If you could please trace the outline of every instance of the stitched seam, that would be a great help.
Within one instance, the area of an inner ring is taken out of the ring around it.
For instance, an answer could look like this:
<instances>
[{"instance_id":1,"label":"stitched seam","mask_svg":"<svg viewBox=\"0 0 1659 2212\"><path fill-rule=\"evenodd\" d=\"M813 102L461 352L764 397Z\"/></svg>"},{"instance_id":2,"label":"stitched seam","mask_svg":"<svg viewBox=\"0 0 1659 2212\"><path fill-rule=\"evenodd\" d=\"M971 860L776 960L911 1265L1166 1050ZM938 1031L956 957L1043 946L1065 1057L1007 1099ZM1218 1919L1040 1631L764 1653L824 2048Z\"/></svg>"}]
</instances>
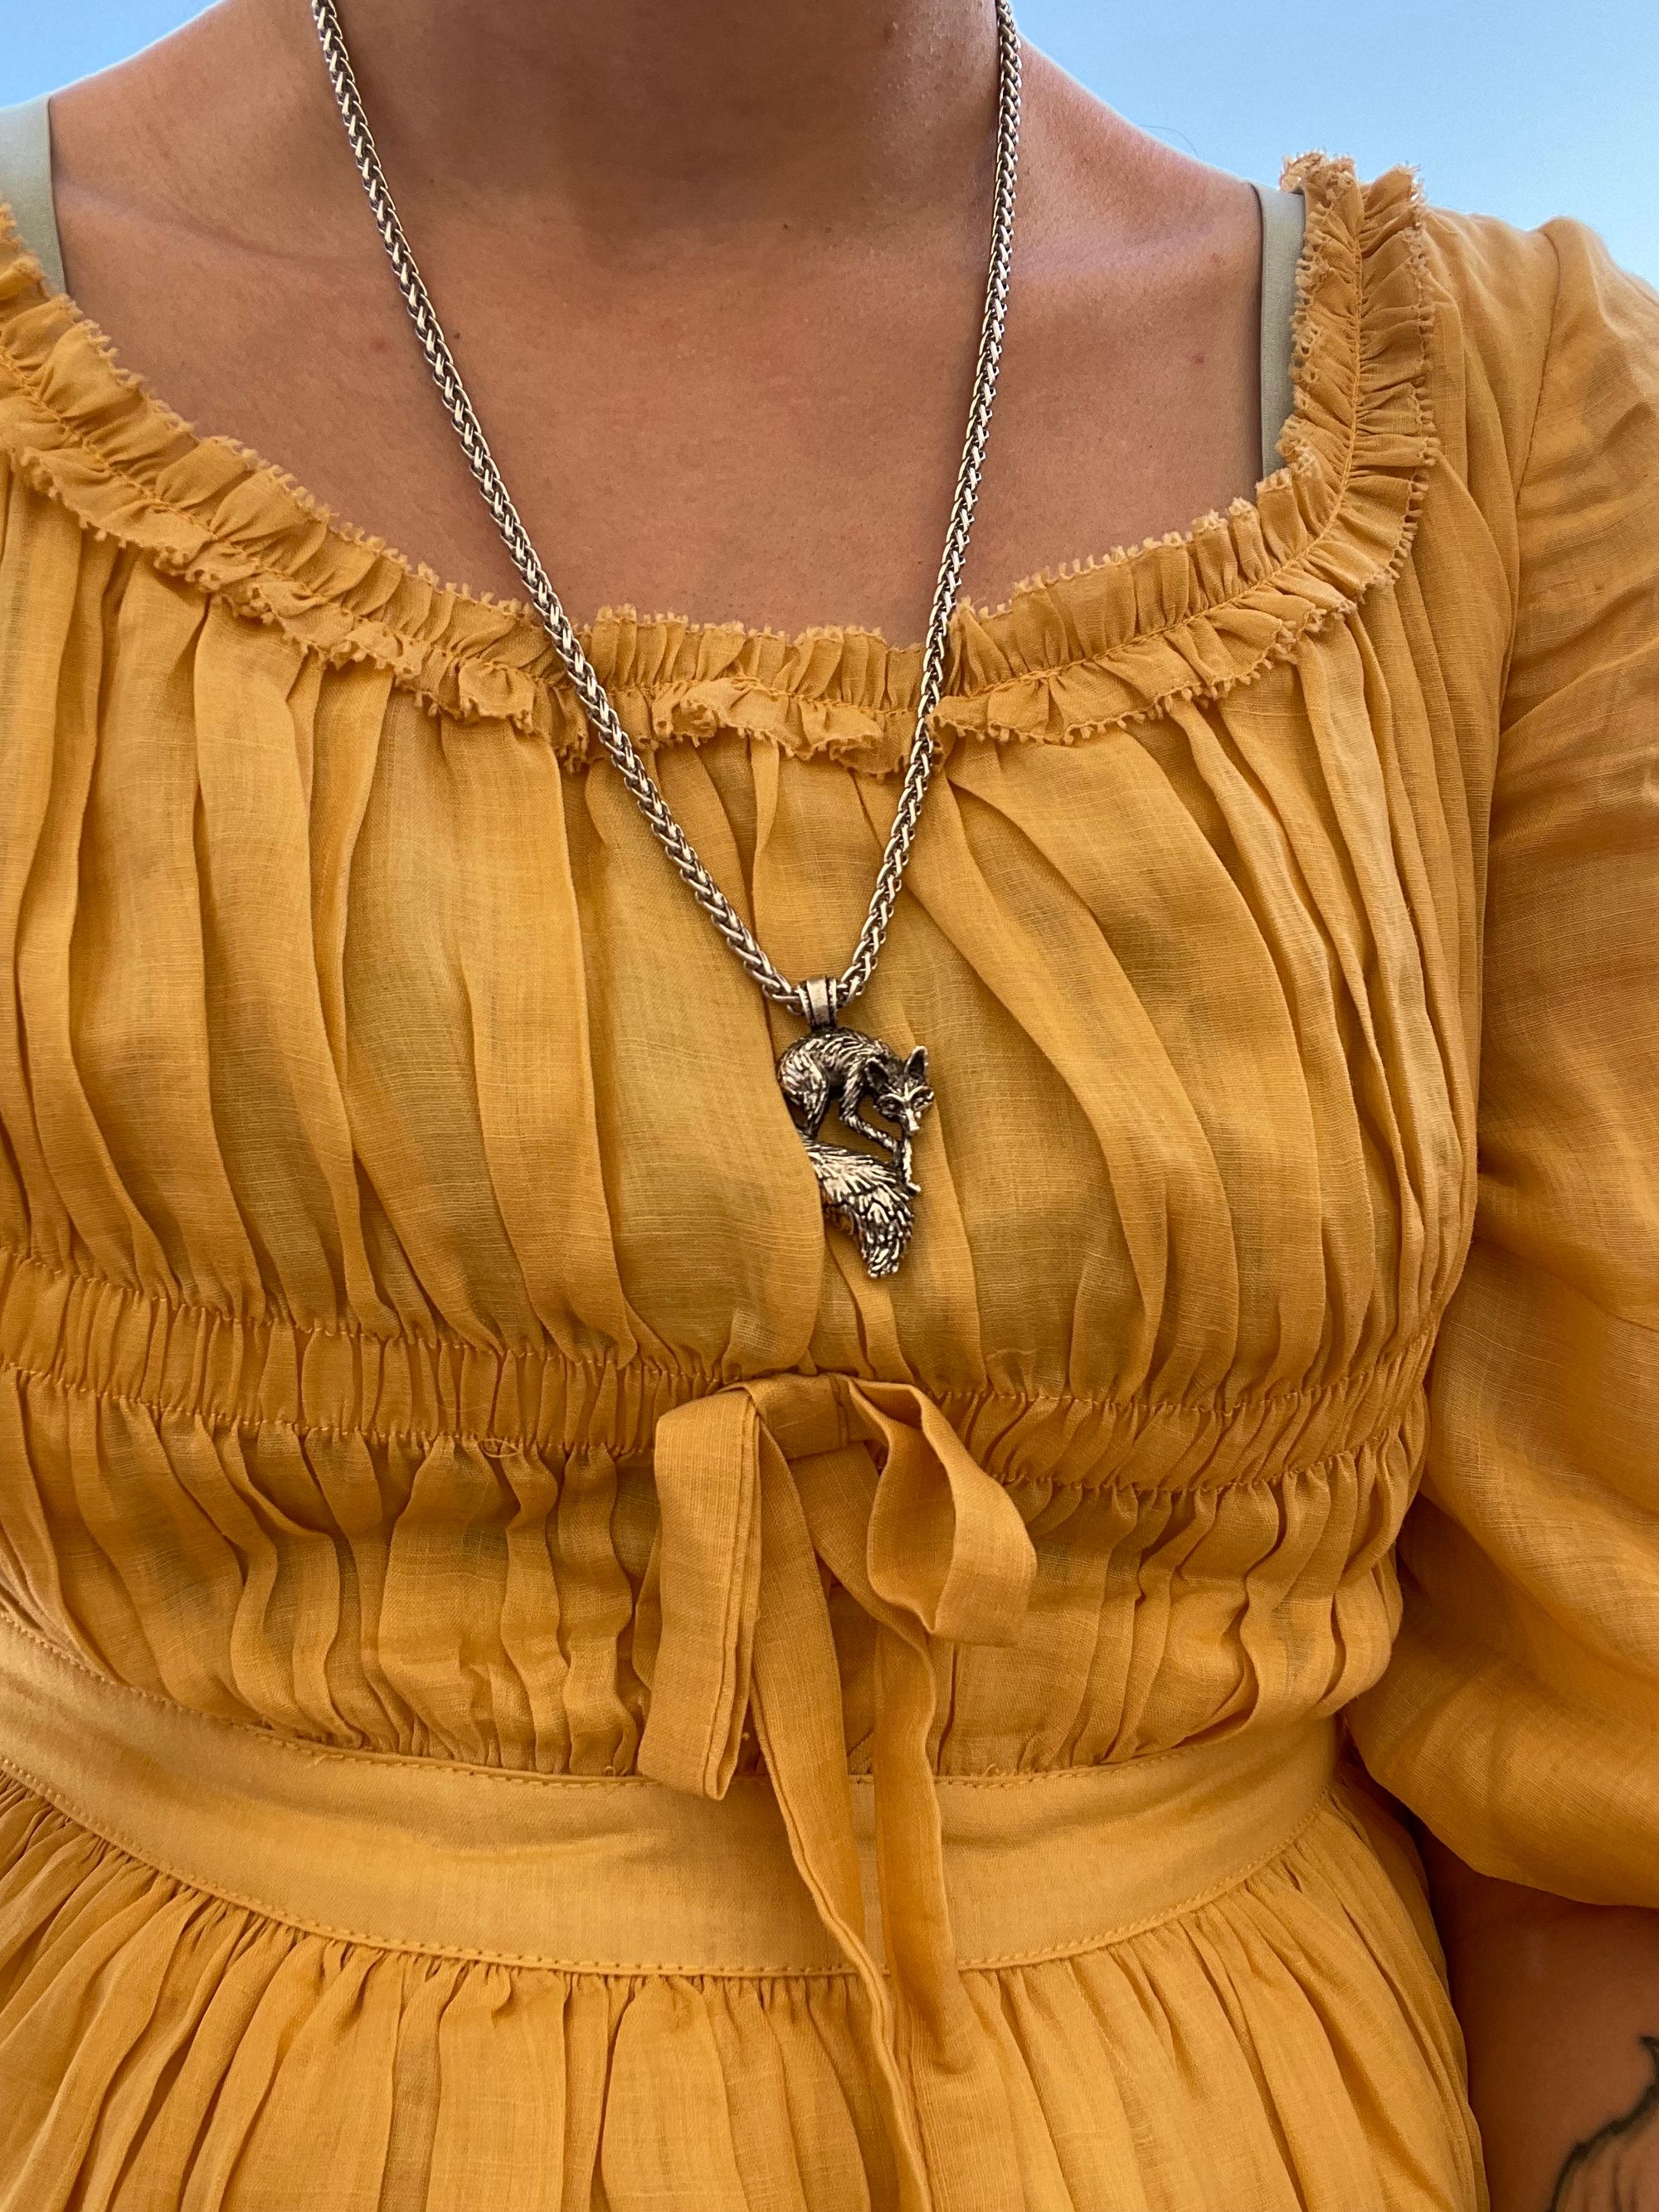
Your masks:
<instances>
[{"instance_id":1,"label":"stitched seam","mask_svg":"<svg viewBox=\"0 0 1659 2212\"><path fill-rule=\"evenodd\" d=\"M688 1364L682 1368L635 1356L623 1364L613 1358L590 1356L535 1346L497 1346L459 1337L412 1331L382 1335L349 1323L301 1321L279 1312L251 1316L175 1296L164 1289L142 1289L74 1267L58 1267L36 1255L16 1248L0 1247L0 1271L33 1269L49 1280L110 1294L138 1310L157 1306L190 1323L202 1322L231 1330L291 1334L301 1346L313 1338L394 1350L410 1346L461 1359L477 1358L503 1362L536 1360L597 1375L635 1370L664 1378L720 1381L714 1371Z\"/></svg>"},{"instance_id":2,"label":"stitched seam","mask_svg":"<svg viewBox=\"0 0 1659 2212\"><path fill-rule=\"evenodd\" d=\"M517 1346L503 1350L459 1338L398 1334L384 1337L344 1323L301 1322L279 1314L252 1317L131 1286L82 1270L57 1268L33 1254L0 1246L0 1271L33 1269L52 1282L111 1294L136 1313L157 1306L188 1324L291 1338L301 1360L304 1344L313 1338L396 1352L408 1347L456 1358L513 1363L536 1362L556 1370L569 1370L584 1376L623 1377L635 1371L672 1382L707 1383L715 1390L768 1378L766 1374L726 1376L689 1364L682 1367L630 1356L627 1360L571 1354L557 1347ZM1382 1375L1392 1365L1402 1364L1436 1333L1443 1298L1424 1327L1379 1358L1369 1370L1352 1370L1334 1381L1224 1399L1218 1390L1206 1395L1145 1401L1096 1394L1015 1390L988 1382L922 1386L935 1401L989 1401L1033 1409L1080 1407L1158 1418L1178 1413L1236 1413L1316 1401L1342 1389L1358 1373ZM102 1392L90 1383L70 1383L47 1368L37 1368L0 1356L0 1369L142 1407L152 1402L137 1395ZM235 1425L301 1426L279 1416L225 1414ZM437 1435L507 1444L485 1432L446 1431ZM307 1423L302 1426L351 1434L374 1433L336 1424ZM155 1410L201 1412L191 1403L156 1401ZM842 1370L787 1370L809 1380ZM424 1431L386 1430L388 1435L422 1436Z\"/></svg>"},{"instance_id":3,"label":"stitched seam","mask_svg":"<svg viewBox=\"0 0 1659 2212\"><path fill-rule=\"evenodd\" d=\"M28 1795L53 1808L70 1825L183 1889L226 1903L270 1923L325 1941L347 1942L385 1954L443 1958L464 1964L499 1965L562 1973L592 1975L612 1980L663 1976L711 1980L772 1978L850 1978L852 1967L790 1965L728 1967L657 1962L632 1964L562 1960L550 1956L422 1942L416 1939L390 1939L364 1931L316 1922L276 1908L264 1901L183 1872L155 1856L112 1824L97 1822L84 1815L66 1792L47 1784L0 1749L0 1767Z\"/></svg>"},{"instance_id":4,"label":"stitched seam","mask_svg":"<svg viewBox=\"0 0 1659 2212\"><path fill-rule=\"evenodd\" d=\"M171 1717L183 1715L190 1724L199 1723L258 1742L262 1751L274 1749L307 1765L357 1765L365 1761L379 1767L404 1769L448 1783L482 1780L499 1787L562 1787L571 1784L598 1792L653 1787L645 1777L545 1774L523 1770L480 1765L447 1759L311 1742L228 1717L188 1706L143 1686L122 1682L93 1668L21 1620L5 1614L5 1629L33 1643L46 1659L66 1673L82 1674L105 1690L128 1699L143 1702Z\"/></svg>"},{"instance_id":5,"label":"stitched seam","mask_svg":"<svg viewBox=\"0 0 1659 2212\"><path fill-rule=\"evenodd\" d=\"M1515 484L1517 503L1530 471L1538 425L1556 351L1556 338L1559 323L1563 275L1560 247L1547 228L1540 234L1549 240L1555 277L1549 319L1540 365L1540 383L1528 426L1526 448Z\"/></svg>"},{"instance_id":6,"label":"stitched seam","mask_svg":"<svg viewBox=\"0 0 1659 2212\"><path fill-rule=\"evenodd\" d=\"M933 1778L938 1787L961 1790L1018 1789L1028 1784L1048 1786L1064 1782L1096 1783L1101 1776L1144 1771L1151 1766L1183 1759L1196 1763L1218 1742L1236 1742L1241 1739L1237 1735L1204 1741L1187 1741L1155 1751L1133 1754L1130 1759L1104 1760L1049 1769L992 1770L967 1774L936 1774ZM872 1775L852 1778L856 1781L873 1782Z\"/></svg>"},{"instance_id":7,"label":"stitched seam","mask_svg":"<svg viewBox=\"0 0 1659 2212\"><path fill-rule=\"evenodd\" d=\"M1290 1850L1332 1806L1334 1790L1328 1786L1317 1802L1283 1839L1243 1868L1164 1911L1150 1914L1109 1933L1076 1942L1067 1941L1040 1949L958 1962L961 1972L993 1972L1081 1957L1129 1942L1151 1930L1199 1911L1254 1879Z\"/></svg>"},{"instance_id":8,"label":"stitched seam","mask_svg":"<svg viewBox=\"0 0 1659 2212\"><path fill-rule=\"evenodd\" d=\"M677 1974L721 1978L812 1975L845 1978L852 1967L770 1966L726 1969L664 1962L635 1963L561 1960L547 1955L489 1952L383 1936L298 1917L254 1897L184 1872L149 1851L120 1828L89 1817L65 1789L48 1784L0 1748L0 1765L29 1793L54 1806L66 1819L185 1887L208 1893L266 1918L329 1940L348 1941L377 1949L625 1978L632 1974ZM636 1778L550 1777L414 1759L403 1755L313 1746L190 1709L148 1690L102 1677L24 1623L12 1619L7 1626L64 1674L80 1674L117 1694L261 1743L310 1764L362 1765L421 1771L428 1780L537 1787L578 1787L613 1792L641 1786ZM1334 1783L1293 1830L1255 1858L1189 1897L1109 1932L1039 1949L959 1962L962 1971L988 1971L1103 1949L1206 1905L1243 1883L1289 1850L1334 1799ZM1110 1764L1013 1775L933 1778L936 1788L957 1790L1091 1781L1116 1770ZM1121 1771L1199 1757L1206 1747L1188 1743L1123 1763Z\"/></svg>"},{"instance_id":9,"label":"stitched seam","mask_svg":"<svg viewBox=\"0 0 1659 2212\"><path fill-rule=\"evenodd\" d=\"M565 1772L544 1773L392 1752L315 1743L224 1716L183 1705L162 1693L107 1676L15 1616L5 1614L4 1630L33 1644L45 1660L67 1674L84 1676L103 1691L154 1707L169 1717L184 1716L187 1723L256 1741L264 1750L275 1749L307 1764L407 1770L448 1783L481 1781L499 1787L548 1788L580 1787L584 1791L612 1793L665 1787L641 1776L588 1776ZM1012 1789L1067 1783L1097 1784L1101 1775L1144 1771L1150 1766L1182 1759L1197 1762L1210 1747L1189 1741L1134 1756L1132 1760L1097 1762L1058 1768L932 1776L936 1787L956 1791ZM849 1775L853 1787L873 1787L872 1774Z\"/></svg>"},{"instance_id":10,"label":"stitched seam","mask_svg":"<svg viewBox=\"0 0 1659 2212\"><path fill-rule=\"evenodd\" d=\"M1560 312L1563 273L1560 248L1547 229L1541 234L1549 240L1554 270L1554 283L1548 327L1540 366L1540 381L1528 427L1525 452L1513 491L1516 530L1516 586L1506 647L1505 690L1508 687L1508 670L1519 635L1522 611L1527 597L1526 565L1520 551L1520 515L1539 424L1553 363Z\"/></svg>"},{"instance_id":11,"label":"stitched seam","mask_svg":"<svg viewBox=\"0 0 1659 2212\"><path fill-rule=\"evenodd\" d=\"M158 1419L186 1420L210 1430L274 1431L298 1437L313 1437L412 1444L423 1449L442 1443L462 1443L494 1454L544 1450L533 1431L508 1437L462 1427L434 1430L319 1420L298 1421L283 1416L239 1413L225 1407L105 1389L0 1356L0 1373L14 1376L24 1383L97 1404L120 1407ZM1010 1468L1001 1480L1009 1491L1041 1485L1104 1492L1115 1490L1151 1498L1166 1493L1200 1496L1291 1482L1386 1443L1400 1432L1409 1407L1379 1423L1365 1434L1308 1461L1221 1478L1175 1477L1139 1484L1118 1472L1091 1478L1085 1473L1070 1475L1058 1467L1038 1473ZM944 1412L953 1395L971 1395L1027 1408L1077 1406L1103 1411L1157 1413L1160 1409L1110 1399L1029 1399L1014 1394L932 1394ZM614 1446L600 1437L569 1445L551 1445L572 1458L586 1449L610 1449L622 1460L650 1451L650 1438ZM1220 1413L1243 1413L1268 1401L1240 1400L1213 1409ZM1407 1351L1419 1348L1429 1331L1407 1340ZM1197 1409L1176 1402L1165 1409L1170 1413ZM1382 1373L1381 1362L1367 1374ZM1334 1393L1340 1382L1324 1387Z\"/></svg>"},{"instance_id":12,"label":"stitched seam","mask_svg":"<svg viewBox=\"0 0 1659 2212\"><path fill-rule=\"evenodd\" d=\"M697 1980L819 1979L851 1980L855 1973L851 1966L776 1965L719 1966L678 1962L617 1962L562 1960L549 1955L472 1948L393 1938L310 1920L232 1889L181 1872L146 1850L111 1824L100 1824L83 1815L65 1792L53 1789L0 1750L0 1766L26 1794L54 1808L64 1820L181 1888L251 1912L264 1921L327 1942L344 1942L386 1954L439 1957L465 1965L499 1965L557 1973L588 1975L613 1981L665 1976ZM1117 1947L1158 1927L1189 1917L1253 1880L1288 1853L1332 1806L1334 1791L1330 1789L1291 1832L1260 1856L1187 1899L1107 1933L1032 1949L957 1961L962 1974L990 1972L1079 1958Z\"/></svg>"}]
</instances>

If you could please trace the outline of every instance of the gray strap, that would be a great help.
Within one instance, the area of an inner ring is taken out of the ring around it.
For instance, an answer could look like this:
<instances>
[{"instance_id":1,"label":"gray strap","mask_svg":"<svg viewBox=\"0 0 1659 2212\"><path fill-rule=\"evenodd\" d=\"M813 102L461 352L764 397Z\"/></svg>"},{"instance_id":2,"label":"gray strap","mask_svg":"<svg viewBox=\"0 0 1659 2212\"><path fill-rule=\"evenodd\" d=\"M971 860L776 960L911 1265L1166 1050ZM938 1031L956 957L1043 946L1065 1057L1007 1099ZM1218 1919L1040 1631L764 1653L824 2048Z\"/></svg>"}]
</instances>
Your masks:
<instances>
[{"instance_id":1,"label":"gray strap","mask_svg":"<svg viewBox=\"0 0 1659 2212\"><path fill-rule=\"evenodd\" d=\"M66 287L53 199L48 95L44 94L25 103L0 108L0 199L9 203L24 243L40 262L48 287L61 293Z\"/></svg>"},{"instance_id":2,"label":"gray strap","mask_svg":"<svg viewBox=\"0 0 1659 2212\"><path fill-rule=\"evenodd\" d=\"M1302 252L1306 205L1303 195L1257 185L1261 211L1261 474L1264 478L1283 465L1278 446L1282 429L1295 411L1291 362L1297 270Z\"/></svg>"}]
</instances>

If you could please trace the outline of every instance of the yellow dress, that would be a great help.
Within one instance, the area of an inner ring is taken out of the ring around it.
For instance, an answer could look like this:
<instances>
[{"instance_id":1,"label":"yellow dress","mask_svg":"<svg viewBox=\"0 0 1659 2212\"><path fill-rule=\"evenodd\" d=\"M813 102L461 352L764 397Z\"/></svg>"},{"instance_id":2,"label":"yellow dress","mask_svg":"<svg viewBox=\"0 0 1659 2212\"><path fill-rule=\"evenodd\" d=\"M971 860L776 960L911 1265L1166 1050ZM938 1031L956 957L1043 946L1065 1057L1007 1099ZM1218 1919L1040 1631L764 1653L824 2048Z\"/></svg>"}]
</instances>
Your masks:
<instances>
[{"instance_id":1,"label":"yellow dress","mask_svg":"<svg viewBox=\"0 0 1659 2212\"><path fill-rule=\"evenodd\" d=\"M919 1225L902 1272L872 1282L820 1206L772 1068L793 1026L766 1008L670 871L583 725L534 617L455 589L331 519L273 467L170 415L9 235L0 255L0 2205L8 2212L1472 2212L1484 2199L1458 2039L1413 1856L1378 1783L1479 1867L1578 1898L1659 1901L1659 301L1571 222L1532 234L1424 209L1409 180L1311 159L1287 465L1225 514L957 612L935 783L866 1021L895 1045L927 1044L939 1103L918 1143ZM589 650L700 851L793 974L832 965L853 940L895 797L919 656L852 629L785 636L608 612Z\"/></svg>"}]
</instances>

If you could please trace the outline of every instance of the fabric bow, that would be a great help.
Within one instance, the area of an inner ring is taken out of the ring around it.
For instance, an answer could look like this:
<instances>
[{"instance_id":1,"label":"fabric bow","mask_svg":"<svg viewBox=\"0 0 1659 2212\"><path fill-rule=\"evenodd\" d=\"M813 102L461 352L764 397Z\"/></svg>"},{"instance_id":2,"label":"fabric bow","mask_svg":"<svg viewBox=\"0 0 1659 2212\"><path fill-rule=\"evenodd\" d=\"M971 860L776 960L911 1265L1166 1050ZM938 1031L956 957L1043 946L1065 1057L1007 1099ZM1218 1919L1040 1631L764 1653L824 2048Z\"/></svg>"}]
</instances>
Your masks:
<instances>
[{"instance_id":1,"label":"fabric bow","mask_svg":"<svg viewBox=\"0 0 1659 2212\"><path fill-rule=\"evenodd\" d=\"M660 1521L641 1608L660 1622L638 1771L657 1781L712 1798L726 1795L751 1713L799 1875L864 1986L904 2208L930 2205L929 2166L965 2122L982 2138L988 2100L1006 2094L956 1965L946 1894L939 1805L928 1750L937 1701L933 1642L1009 1645L1019 1637L1036 1563L1030 1535L1008 1493L975 1462L937 1406L912 1385L788 1373L747 1381L675 1408L658 1424L653 1449ZM864 1910L838 1660L820 1561L876 1624L873 1759L878 1897L897 2008L870 1945ZM1018 2176L988 2170L975 2172L973 2202L1006 2212L1023 2198Z\"/></svg>"}]
</instances>

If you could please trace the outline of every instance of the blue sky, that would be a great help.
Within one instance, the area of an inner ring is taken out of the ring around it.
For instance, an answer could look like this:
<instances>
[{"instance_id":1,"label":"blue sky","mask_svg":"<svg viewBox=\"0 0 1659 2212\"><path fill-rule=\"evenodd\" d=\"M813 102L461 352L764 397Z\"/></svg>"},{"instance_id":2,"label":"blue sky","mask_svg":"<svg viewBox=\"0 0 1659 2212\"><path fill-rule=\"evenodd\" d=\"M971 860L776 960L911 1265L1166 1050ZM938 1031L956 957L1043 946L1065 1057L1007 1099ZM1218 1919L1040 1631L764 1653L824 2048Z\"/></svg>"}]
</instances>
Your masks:
<instances>
[{"instance_id":1,"label":"blue sky","mask_svg":"<svg viewBox=\"0 0 1659 2212\"><path fill-rule=\"evenodd\" d=\"M1285 157L1316 146L1352 155L1365 174L1404 160L1417 164L1432 199L1529 225L1565 212L1591 222L1626 265L1659 283L1659 3L1649 0L1410 0L1340 6L1323 0L1161 0L1150 9L1118 0L1016 0L1022 29L1127 116L1220 167L1271 180ZM54 88L136 50L198 11L191 0L70 0L70 5L16 7L0 45L0 104Z\"/></svg>"}]
</instances>

